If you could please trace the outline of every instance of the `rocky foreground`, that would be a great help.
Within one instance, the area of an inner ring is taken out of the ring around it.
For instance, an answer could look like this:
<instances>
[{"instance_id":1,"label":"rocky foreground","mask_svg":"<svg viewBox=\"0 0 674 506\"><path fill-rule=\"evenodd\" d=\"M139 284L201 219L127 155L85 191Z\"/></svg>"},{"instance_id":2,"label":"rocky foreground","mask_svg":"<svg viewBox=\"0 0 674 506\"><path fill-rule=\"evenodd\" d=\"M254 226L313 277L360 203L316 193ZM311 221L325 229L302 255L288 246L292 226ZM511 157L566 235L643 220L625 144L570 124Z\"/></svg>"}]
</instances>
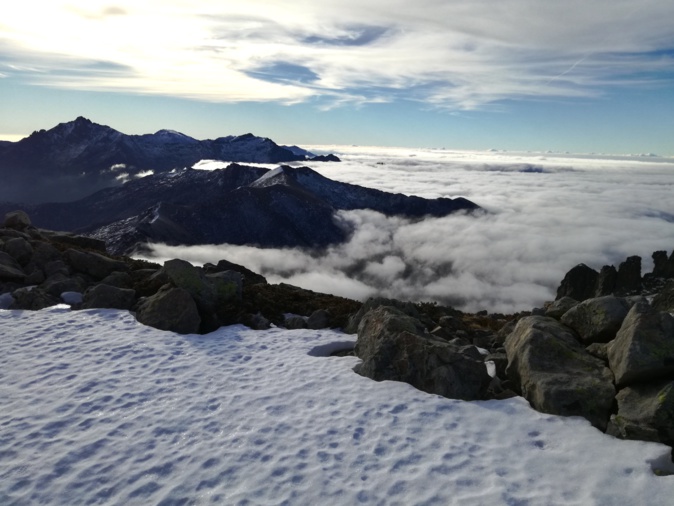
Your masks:
<instances>
[{"instance_id":1,"label":"rocky foreground","mask_svg":"<svg viewBox=\"0 0 674 506\"><path fill-rule=\"evenodd\" d=\"M571 269L561 284L555 301L526 313L507 315L481 313L469 314L433 304L370 298L365 304L284 284L271 285L260 275L225 260L198 268L178 258L161 265L108 254L104 242L93 238L37 229L23 211L7 213L0 229L0 308L37 310L63 302L75 309L112 308L130 310L142 324L185 334L208 333L224 325L242 323L254 329L266 329L272 324L289 328L340 328L359 335L355 352L362 361L355 372L374 379L404 381L424 391L458 399L475 400L523 395L536 410L552 414L584 417L599 429L620 438L658 441L674 447L674 316L674 253L654 252L654 270L642 277L640 257L630 257L617 268L608 265L598 272L582 264Z\"/></svg>"}]
</instances>

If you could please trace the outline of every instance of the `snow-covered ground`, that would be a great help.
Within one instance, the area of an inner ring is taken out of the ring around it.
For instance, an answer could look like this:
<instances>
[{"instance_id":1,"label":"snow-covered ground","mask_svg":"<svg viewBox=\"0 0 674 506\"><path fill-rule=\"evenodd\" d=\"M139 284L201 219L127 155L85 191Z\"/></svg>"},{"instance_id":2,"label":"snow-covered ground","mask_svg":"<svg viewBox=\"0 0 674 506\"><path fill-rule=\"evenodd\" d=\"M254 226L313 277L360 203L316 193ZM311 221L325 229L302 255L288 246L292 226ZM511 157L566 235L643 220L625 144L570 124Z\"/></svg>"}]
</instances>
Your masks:
<instances>
[{"instance_id":1,"label":"snow-covered ground","mask_svg":"<svg viewBox=\"0 0 674 506\"><path fill-rule=\"evenodd\" d=\"M241 326L226 327L206 336L182 336L142 326L127 312L108 310L71 311L63 306L37 312L0 310L0 505L153 504L289 504L324 505L385 504L594 505L672 504L674 477L657 477L651 468L664 466L670 449L656 444L620 441L603 435L581 419L550 416L532 411L522 399L465 403L422 393L403 383L370 381L353 373L356 357L326 357L330 350L353 342L354 338L334 331L285 330L253 331Z\"/></svg>"}]
</instances>

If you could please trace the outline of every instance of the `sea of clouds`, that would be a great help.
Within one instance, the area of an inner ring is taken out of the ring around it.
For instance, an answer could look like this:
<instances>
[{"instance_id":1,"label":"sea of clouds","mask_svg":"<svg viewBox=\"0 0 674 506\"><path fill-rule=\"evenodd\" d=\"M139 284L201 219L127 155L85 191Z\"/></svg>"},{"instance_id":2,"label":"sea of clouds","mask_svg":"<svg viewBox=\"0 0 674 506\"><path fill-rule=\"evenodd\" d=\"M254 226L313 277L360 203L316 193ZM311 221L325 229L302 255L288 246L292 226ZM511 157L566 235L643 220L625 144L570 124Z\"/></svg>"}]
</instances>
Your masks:
<instances>
[{"instance_id":1,"label":"sea of clouds","mask_svg":"<svg viewBox=\"0 0 674 506\"><path fill-rule=\"evenodd\" d=\"M318 253L292 249L264 249L245 246L215 245L184 247L153 246L153 260L181 257L196 264L227 259L265 275L272 282L285 282L314 290L360 299L375 295L420 301L434 301L469 311L509 312L527 310L555 297L555 291L567 270L581 262L597 269L606 264L617 265L631 255L642 255L642 273L651 271L653 250L674 250L674 159L641 156L621 157L543 153L469 152L438 149L417 149L329 146L313 146L313 152L334 152L343 159L342 163L314 163L310 166L328 178L374 188L430 198L464 196L481 206L486 212L412 221L367 210L340 212L336 218L346 222L355 230L349 241ZM201 163L200 168L216 168L223 163Z\"/></svg>"}]
</instances>

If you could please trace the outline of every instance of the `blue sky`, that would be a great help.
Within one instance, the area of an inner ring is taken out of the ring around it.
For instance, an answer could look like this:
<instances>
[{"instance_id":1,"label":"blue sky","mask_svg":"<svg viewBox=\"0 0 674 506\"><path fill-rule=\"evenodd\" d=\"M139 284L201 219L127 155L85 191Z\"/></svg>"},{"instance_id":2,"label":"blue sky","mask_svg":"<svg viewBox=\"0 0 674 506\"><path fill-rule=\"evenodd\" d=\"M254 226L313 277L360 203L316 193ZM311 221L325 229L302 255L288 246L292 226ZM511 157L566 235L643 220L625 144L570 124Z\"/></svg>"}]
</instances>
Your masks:
<instances>
[{"instance_id":1,"label":"blue sky","mask_svg":"<svg viewBox=\"0 0 674 506\"><path fill-rule=\"evenodd\" d=\"M622 153L655 153L674 157L674 3L669 0L546 0L444 0L294 1L249 0L245 2L192 0L97 1L26 0L4 8L0 26L0 138L13 139L82 115L127 133L146 133L169 127L201 139L250 132L287 144L347 144L453 148Z\"/></svg>"}]
</instances>

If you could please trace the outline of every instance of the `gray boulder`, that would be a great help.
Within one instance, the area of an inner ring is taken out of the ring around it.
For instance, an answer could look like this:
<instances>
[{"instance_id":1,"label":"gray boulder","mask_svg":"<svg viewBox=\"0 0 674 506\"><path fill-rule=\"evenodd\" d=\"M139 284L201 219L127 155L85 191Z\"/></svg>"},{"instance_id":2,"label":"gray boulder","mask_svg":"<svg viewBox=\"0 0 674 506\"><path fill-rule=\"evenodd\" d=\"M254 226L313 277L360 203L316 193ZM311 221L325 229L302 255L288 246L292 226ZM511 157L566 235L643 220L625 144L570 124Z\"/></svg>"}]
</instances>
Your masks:
<instances>
[{"instance_id":1,"label":"gray boulder","mask_svg":"<svg viewBox=\"0 0 674 506\"><path fill-rule=\"evenodd\" d=\"M653 308L659 311L663 311L671 313L674 313L674 281L670 280L667 283L653 299L652 304Z\"/></svg>"},{"instance_id":2,"label":"gray boulder","mask_svg":"<svg viewBox=\"0 0 674 506\"><path fill-rule=\"evenodd\" d=\"M112 273L104 278L100 283L121 288L131 288L133 284L133 280L131 276L128 272L122 272L118 271Z\"/></svg>"},{"instance_id":3,"label":"gray boulder","mask_svg":"<svg viewBox=\"0 0 674 506\"><path fill-rule=\"evenodd\" d=\"M577 340L572 331L556 320L548 317L530 316L521 319L510 336L506 339L505 347L509 362L507 373L510 380L520 388L522 394L536 410L547 413L565 416L583 416L596 427L604 431L608 422L615 393L612 373L600 360L590 355Z\"/></svg>"},{"instance_id":4,"label":"gray boulder","mask_svg":"<svg viewBox=\"0 0 674 506\"><path fill-rule=\"evenodd\" d=\"M6 241L4 245L4 251L18 262L20 265L25 266L30 260L33 254L33 249L29 242L23 238L19 237L17 238L12 238Z\"/></svg>"},{"instance_id":5,"label":"gray boulder","mask_svg":"<svg viewBox=\"0 0 674 506\"><path fill-rule=\"evenodd\" d=\"M613 296L605 296L586 300L569 309L561 318L561 322L576 331L581 341L586 345L597 342L608 342L615 337L622 324L629 310L629 305L624 299Z\"/></svg>"},{"instance_id":6,"label":"gray boulder","mask_svg":"<svg viewBox=\"0 0 674 506\"><path fill-rule=\"evenodd\" d=\"M3 227L19 230L23 230L31 226L31 221L27 213L18 209L17 211L14 211L6 213L4 219L3 223Z\"/></svg>"},{"instance_id":7,"label":"gray boulder","mask_svg":"<svg viewBox=\"0 0 674 506\"><path fill-rule=\"evenodd\" d=\"M128 267L124 262L112 259L97 253L86 252L70 249L63 253L65 257L75 271L85 274L98 281L103 279L116 271L129 271Z\"/></svg>"},{"instance_id":8,"label":"gray boulder","mask_svg":"<svg viewBox=\"0 0 674 506\"><path fill-rule=\"evenodd\" d=\"M392 307L381 306L363 315L358 330L358 337L355 353L363 361L354 369L357 373L377 381L390 380L405 382L423 391L457 399L474 400L485 398L491 380L481 356L474 346L460 348L445 341L424 333L424 326L417 320Z\"/></svg>"},{"instance_id":9,"label":"gray boulder","mask_svg":"<svg viewBox=\"0 0 674 506\"><path fill-rule=\"evenodd\" d=\"M309 329L320 329L329 328L330 314L327 310L320 309L313 312L309 317L307 321L307 325Z\"/></svg>"},{"instance_id":10,"label":"gray boulder","mask_svg":"<svg viewBox=\"0 0 674 506\"><path fill-rule=\"evenodd\" d=\"M558 288L556 299L560 299L565 296L572 298L578 301L582 301L593 297L595 292L598 275L597 271L584 264L579 264L568 271Z\"/></svg>"},{"instance_id":11,"label":"gray boulder","mask_svg":"<svg viewBox=\"0 0 674 506\"><path fill-rule=\"evenodd\" d=\"M674 317L667 313L658 311L651 307L645 300L635 304L629 312L614 340L609 344L607 349L610 368L615 375L616 384L623 386L636 382L656 380L665 376L674 374Z\"/></svg>"},{"instance_id":12,"label":"gray boulder","mask_svg":"<svg viewBox=\"0 0 674 506\"><path fill-rule=\"evenodd\" d=\"M136 319L141 323L158 329L171 331L182 334L193 334L199 331L201 320L195 302L187 290L165 285L155 294L145 299L139 303L136 313Z\"/></svg>"},{"instance_id":13,"label":"gray boulder","mask_svg":"<svg viewBox=\"0 0 674 506\"><path fill-rule=\"evenodd\" d=\"M547 316L558 320L568 311L575 306L579 304L577 300L567 296L563 296L562 298L556 300L546 307L544 316Z\"/></svg>"},{"instance_id":14,"label":"gray boulder","mask_svg":"<svg viewBox=\"0 0 674 506\"><path fill-rule=\"evenodd\" d=\"M11 293L14 300L9 309L38 310L53 306L60 303L59 299L35 287L22 287Z\"/></svg>"},{"instance_id":15,"label":"gray boulder","mask_svg":"<svg viewBox=\"0 0 674 506\"><path fill-rule=\"evenodd\" d=\"M43 282L40 286L41 289L55 297L59 297L64 292L81 292L85 290L86 285L80 278L74 277L69 277L62 274L55 274Z\"/></svg>"},{"instance_id":16,"label":"gray boulder","mask_svg":"<svg viewBox=\"0 0 674 506\"><path fill-rule=\"evenodd\" d=\"M651 384L641 384L626 388L620 391L616 397L618 404L618 413L612 416L607 432L617 437L625 439L632 439L659 442L671 445L674 441L674 382L667 380Z\"/></svg>"},{"instance_id":17,"label":"gray boulder","mask_svg":"<svg viewBox=\"0 0 674 506\"><path fill-rule=\"evenodd\" d=\"M304 317L297 315L291 315L284 318L284 326L288 329L304 329L308 328L306 319Z\"/></svg>"},{"instance_id":18,"label":"gray boulder","mask_svg":"<svg viewBox=\"0 0 674 506\"><path fill-rule=\"evenodd\" d=\"M606 265L601 268L597 279L595 293L595 297L599 297L613 294L616 289L616 285L618 277L618 273L615 267L611 265Z\"/></svg>"},{"instance_id":19,"label":"gray boulder","mask_svg":"<svg viewBox=\"0 0 674 506\"><path fill-rule=\"evenodd\" d=\"M407 301L405 302L394 299L389 299L382 297L374 297L367 300L356 313L351 316L344 330L345 333L352 334L357 332L361 321L365 314L372 310L382 306L394 307L413 318L419 319L421 316L419 312L413 303Z\"/></svg>"},{"instance_id":20,"label":"gray boulder","mask_svg":"<svg viewBox=\"0 0 674 506\"><path fill-rule=\"evenodd\" d=\"M31 263L44 270L49 263L56 261L63 261L60 252L55 247L48 243L43 241L36 241L32 243L33 251L33 255L31 259ZM53 273L44 272L48 276Z\"/></svg>"},{"instance_id":21,"label":"gray boulder","mask_svg":"<svg viewBox=\"0 0 674 506\"><path fill-rule=\"evenodd\" d=\"M83 296L82 309L97 308L111 308L125 310L130 310L134 307L136 300L136 290L119 288L114 286L103 284L98 284L86 290Z\"/></svg>"}]
</instances>

